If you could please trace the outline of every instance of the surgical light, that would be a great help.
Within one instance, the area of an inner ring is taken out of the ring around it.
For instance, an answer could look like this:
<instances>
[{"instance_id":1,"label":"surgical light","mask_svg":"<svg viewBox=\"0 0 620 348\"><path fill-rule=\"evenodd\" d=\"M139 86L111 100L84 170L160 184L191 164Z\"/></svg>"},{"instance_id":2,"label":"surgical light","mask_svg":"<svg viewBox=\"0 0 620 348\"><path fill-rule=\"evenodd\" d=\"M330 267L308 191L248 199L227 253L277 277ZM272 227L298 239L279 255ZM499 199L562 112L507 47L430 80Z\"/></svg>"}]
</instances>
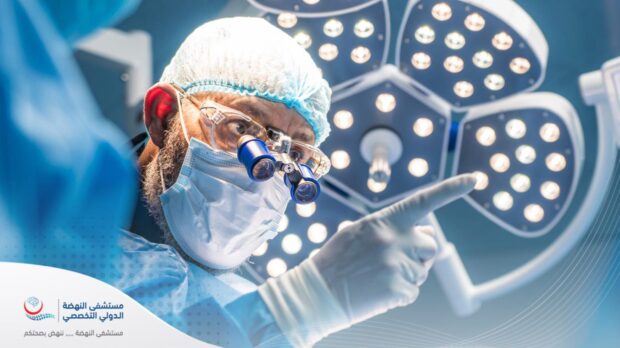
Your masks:
<instances>
[{"instance_id":1,"label":"surgical light","mask_svg":"<svg viewBox=\"0 0 620 348\"><path fill-rule=\"evenodd\" d=\"M428 162L425 160L421 158L414 158L409 162L408 169L410 173L410 174L416 177L422 177L427 174L429 169Z\"/></svg>"},{"instance_id":2,"label":"surgical light","mask_svg":"<svg viewBox=\"0 0 620 348\"><path fill-rule=\"evenodd\" d=\"M376 181L372 178L368 178L367 182L367 186L369 190L375 193L379 193L384 191L387 187L388 183L386 182L378 182Z\"/></svg>"},{"instance_id":3,"label":"surgical light","mask_svg":"<svg viewBox=\"0 0 620 348\"><path fill-rule=\"evenodd\" d=\"M458 73L462 71L464 67L464 64L463 59L457 56L450 56L446 58L444 62L444 66L446 70L452 73Z\"/></svg>"},{"instance_id":4,"label":"surgical light","mask_svg":"<svg viewBox=\"0 0 620 348\"><path fill-rule=\"evenodd\" d=\"M496 208L502 211L506 211L512 208L514 202L513 198L508 192L504 191L500 191L493 196L493 203Z\"/></svg>"},{"instance_id":5,"label":"surgical light","mask_svg":"<svg viewBox=\"0 0 620 348\"><path fill-rule=\"evenodd\" d=\"M370 50L366 47L362 46L358 46L351 51L351 60L356 63L359 64L363 64L367 62L368 62L371 57L371 53Z\"/></svg>"},{"instance_id":6,"label":"surgical light","mask_svg":"<svg viewBox=\"0 0 620 348\"><path fill-rule=\"evenodd\" d=\"M479 191L482 190L486 189L488 187L489 183L488 175L483 172L479 171L472 172L476 178L476 183L474 189Z\"/></svg>"},{"instance_id":7,"label":"surgical light","mask_svg":"<svg viewBox=\"0 0 620 348\"><path fill-rule=\"evenodd\" d=\"M423 70L428 69L431 65L431 57L427 54L423 52L417 52L412 55L411 63L415 68L419 70Z\"/></svg>"},{"instance_id":8,"label":"surgical light","mask_svg":"<svg viewBox=\"0 0 620 348\"><path fill-rule=\"evenodd\" d=\"M324 224L320 223L313 223L308 227L307 234L308 240L309 240L313 243L318 244L322 243L326 240L328 233L327 227Z\"/></svg>"},{"instance_id":9,"label":"surgical light","mask_svg":"<svg viewBox=\"0 0 620 348\"><path fill-rule=\"evenodd\" d=\"M296 211L299 216L302 217L306 218L310 217L315 213L316 209L316 205L313 201L312 203L306 204L296 204Z\"/></svg>"},{"instance_id":10,"label":"surgical light","mask_svg":"<svg viewBox=\"0 0 620 348\"><path fill-rule=\"evenodd\" d=\"M295 41L301 46L306 49L308 49L312 44L312 39L308 33L301 31L294 35L294 37Z\"/></svg>"},{"instance_id":11,"label":"surgical light","mask_svg":"<svg viewBox=\"0 0 620 348\"><path fill-rule=\"evenodd\" d=\"M518 173L513 176L512 176L510 180L510 184L512 188L514 191L522 193L527 191L530 189L531 183L530 178L526 175L519 173Z\"/></svg>"},{"instance_id":12,"label":"surgical light","mask_svg":"<svg viewBox=\"0 0 620 348\"><path fill-rule=\"evenodd\" d=\"M273 258L267 263L267 267L266 268L267 272L270 277L276 277L287 271L288 267L285 261L280 258Z\"/></svg>"},{"instance_id":13,"label":"surgical light","mask_svg":"<svg viewBox=\"0 0 620 348\"><path fill-rule=\"evenodd\" d=\"M336 169L343 169L347 168L350 164L351 159L349 155L346 151L342 150L336 150L330 156L332 167Z\"/></svg>"},{"instance_id":14,"label":"surgical light","mask_svg":"<svg viewBox=\"0 0 620 348\"><path fill-rule=\"evenodd\" d=\"M396 50L396 65L412 80L416 82L428 93L439 97L450 103L455 111L462 112L473 106L491 102L526 91L533 90L542 83L548 60L548 45L542 33L534 21L515 1L509 0L482 1L478 0L455 0L438 2L437 0L410 0L405 11L405 16L400 27ZM413 55L422 52L428 56L430 61L442 64L419 65L412 60ZM457 56L464 61L462 66L454 59L446 60L452 56Z\"/></svg>"},{"instance_id":15,"label":"surgical light","mask_svg":"<svg viewBox=\"0 0 620 348\"><path fill-rule=\"evenodd\" d=\"M544 210L540 205L536 204L529 204L524 210L524 215L527 220L531 222L536 223L540 222L544 217Z\"/></svg>"},{"instance_id":16,"label":"surgical light","mask_svg":"<svg viewBox=\"0 0 620 348\"><path fill-rule=\"evenodd\" d=\"M321 45L319 49L319 54L320 58L326 61L331 61L335 59L338 55L338 48L335 44L327 43L322 45Z\"/></svg>"},{"instance_id":17,"label":"surgical light","mask_svg":"<svg viewBox=\"0 0 620 348\"><path fill-rule=\"evenodd\" d=\"M560 130L559 128L556 124L552 123L545 123L540 129L539 133L542 140L548 143L551 143L557 141L560 137Z\"/></svg>"},{"instance_id":18,"label":"surgical light","mask_svg":"<svg viewBox=\"0 0 620 348\"><path fill-rule=\"evenodd\" d=\"M287 215L283 215L281 219L278 224L277 231L278 232L282 232L286 230L288 228L289 220Z\"/></svg>"},{"instance_id":19,"label":"surgical light","mask_svg":"<svg viewBox=\"0 0 620 348\"><path fill-rule=\"evenodd\" d=\"M340 231L345 228L353 224L353 221L348 220L344 220L338 224L337 231Z\"/></svg>"},{"instance_id":20,"label":"surgical light","mask_svg":"<svg viewBox=\"0 0 620 348\"><path fill-rule=\"evenodd\" d=\"M563 170L565 169L567 164L566 159L562 154L554 152L548 155L545 160L546 165L548 169L554 172L558 172Z\"/></svg>"},{"instance_id":21,"label":"surgical light","mask_svg":"<svg viewBox=\"0 0 620 348\"><path fill-rule=\"evenodd\" d=\"M290 233L283 237L281 247L282 245L282 250L286 253L292 255L297 254L302 248L302 241L299 236L293 233Z\"/></svg>"},{"instance_id":22,"label":"surgical light","mask_svg":"<svg viewBox=\"0 0 620 348\"><path fill-rule=\"evenodd\" d=\"M433 126L433 121L428 118L424 117L420 117L415 121L413 126L413 130L416 135L420 137L426 137L430 136L433 132L434 127Z\"/></svg>"},{"instance_id":23,"label":"surgical light","mask_svg":"<svg viewBox=\"0 0 620 348\"><path fill-rule=\"evenodd\" d=\"M340 21L334 18L330 19L324 24L323 29L324 34L329 37L334 38L339 36L343 33L344 29L343 23Z\"/></svg>"},{"instance_id":24,"label":"surgical light","mask_svg":"<svg viewBox=\"0 0 620 348\"><path fill-rule=\"evenodd\" d=\"M255 256L262 256L267 252L268 248L268 244L267 242L263 242L253 253L252 255Z\"/></svg>"},{"instance_id":25,"label":"surgical light","mask_svg":"<svg viewBox=\"0 0 620 348\"><path fill-rule=\"evenodd\" d=\"M507 171L510 167L510 161L509 157L502 153L497 153L493 155L492 155L489 161L491 168L495 171L499 173L503 173Z\"/></svg>"},{"instance_id":26,"label":"surgical light","mask_svg":"<svg viewBox=\"0 0 620 348\"><path fill-rule=\"evenodd\" d=\"M353 115L350 111L346 110L339 110L334 114L333 118L333 122L336 127L343 130L349 129L353 124L354 123L354 119Z\"/></svg>"},{"instance_id":27,"label":"surgical light","mask_svg":"<svg viewBox=\"0 0 620 348\"><path fill-rule=\"evenodd\" d=\"M527 128L525 124L522 120L518 119L511 119L511 120L507 122L505 129L508 136L514 139L521 139L526 133L527 132Z\"/></svg>"},{"instance_id":28,"label":"surgical light","mask_svg":"<svg viewBox=\"0 0 620 348\"><path fill-rule=\"evenodd\" d=\"M556 183L552 181L546 181L541 185L540 190L541 195L546 199L550 200L554 200L558 198L560 195L561 191L560 186Z\"/></svg>"},{"instance_id":29,"label":"surgical light","mask_svg":"<svg viewBox=\"0 0 620 348\"><path fill-rule=\"evenodd\" d=\"M496 134L493 128L487 126L483 126L478 129L475 134L478 143L484 146L490 146L495 143L496 138Z\"/></svg>"},{"instance_id":30,"label":"surgical light","mask_svg":"<svg viewBox=\"0 0 620 348\"><path fill-rule=\"evenodd\" d=\"M520 163L526 164L530 164L534 162L536 158L536 151L532 146L528 145L521 145L516 149L515 154L515 156Z\"/></svg>"},{"instance_id":31,"label":"surgical light","mask_svg":"<svg viewBox=\"0 0 620 348\"><path fill-rule=\"evenodd\" d=\"M387 93L382 93L377 96L375 103L376 108L380 111L384 113L388 113L393 111L395 109L396 105L396 99L393 94Z\"/></svg>"},{"instance_id":32,"label":"surgical light","mask_svg":"<svg viewBox=\"0 0 620 348\"><path fill-rule=\"evenodd\" d=\"M319 0L303 0L303 2L309 5L314 5L319 3L321 1Z\"/></svg>"},{"instance_id":33,"label":"surgical light","mask_svg":"<svg viewBox=\"0 0 620 348\"><path fill-rule=\"evenodd\" d=\"M309 257L311 258L315 256L320 250L319 248L313 250L309 253Z\"/></svg>"},{"instance_id":34,"label":"surgical light","mask_svg":"<svg viewBox=\"0 0 620 348\"><path fill-rule=\"evenodd\" d=\"M291 13L287 12L283 12L278 15L277 19L278 25L279 25L283 28L288 29L293 28L297 23L297 16Z\"/></svg>"},{"instance_id":35,"label":"surgical light","mask_svg":"<svg viewBox=\"0 0 620 348\"><path fill-rule=\"evenodd\" d=\"M354 30L355 35L356 35L361 38L367 38L371 36L374 32L374 26L372 22L368 20L364 19L362 19L355 23Z\"/></svg>"}]
</instances>

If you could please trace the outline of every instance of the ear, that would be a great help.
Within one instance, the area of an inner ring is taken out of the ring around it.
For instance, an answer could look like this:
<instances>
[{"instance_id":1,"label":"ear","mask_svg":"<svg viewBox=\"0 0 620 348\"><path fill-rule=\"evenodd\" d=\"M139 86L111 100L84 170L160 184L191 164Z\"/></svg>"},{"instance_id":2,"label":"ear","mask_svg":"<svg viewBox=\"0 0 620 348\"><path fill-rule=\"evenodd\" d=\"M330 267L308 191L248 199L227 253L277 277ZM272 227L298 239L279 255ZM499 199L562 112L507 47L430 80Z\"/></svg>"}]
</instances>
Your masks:
<instances>
[{"instance_id":1,"label":"ear","mask_svg":"<svg viewBox=\"0 0 620 348\"><path fill-rule=\"evenodd\" d=\"M170 119L175 116L178 110L177 103L177 94L175 89L169 83L157 83L148 90L144 99L144 122L153 143L160 148L163 147L164 133L168 126Z\"/></svg>"}]
</instances>

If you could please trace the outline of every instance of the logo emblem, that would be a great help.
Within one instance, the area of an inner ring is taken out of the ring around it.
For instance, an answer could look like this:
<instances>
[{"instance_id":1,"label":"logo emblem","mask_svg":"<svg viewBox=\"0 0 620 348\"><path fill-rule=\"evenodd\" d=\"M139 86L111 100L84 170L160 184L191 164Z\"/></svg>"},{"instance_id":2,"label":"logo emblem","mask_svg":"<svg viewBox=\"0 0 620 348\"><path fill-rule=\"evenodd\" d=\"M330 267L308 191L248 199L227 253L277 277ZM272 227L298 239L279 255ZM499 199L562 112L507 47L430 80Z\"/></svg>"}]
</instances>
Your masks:
<instances>
[{"instance_id":1,"label":"logo emblem","mask_svg":"<svg viewBox=\"0 0 620 348\"><path fill-rule=\"evenodd\" d=\"M37 321L50 318L55 318L55 315L50 313L42 313L44 306L43 302L38 299L39 298L34 297L30 297L24 301L23 307L27 317L32 320Z\"/></svg>"}]
</instances>

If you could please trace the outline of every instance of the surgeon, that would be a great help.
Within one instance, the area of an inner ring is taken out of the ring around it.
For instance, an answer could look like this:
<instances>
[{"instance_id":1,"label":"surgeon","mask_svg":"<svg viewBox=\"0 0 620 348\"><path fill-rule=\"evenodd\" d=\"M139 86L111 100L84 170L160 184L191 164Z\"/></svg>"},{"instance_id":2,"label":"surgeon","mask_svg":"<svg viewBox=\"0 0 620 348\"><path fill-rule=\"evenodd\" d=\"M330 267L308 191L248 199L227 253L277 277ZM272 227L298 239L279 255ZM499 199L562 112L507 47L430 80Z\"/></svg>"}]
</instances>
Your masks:
<instances>
[{"instance_id":1,"label":"surgeon","mask_svg":"<svg viewBox=\"0 0 620 348\"><path fill-rule=\"evenodd\" d=\"M2 260L39 263L71 269L99 278L123 290L172 326L207 342L227 347L274 346L310 346L328 335L389 310L414 302L430 268L436 249L432 228L418 224L428 213L470 192L476 182L472 175L454 177L355 222L332 237L313 258L258 287L234 273L259 245L275 236L277 226L291 198L302 203L318 194L318 185L300 191L302 182L311 182L327 172L329 164L318 147L330 132L326 117L332 92L308 54L291 38L262 19L246 18L221 19L200 26L183 42L157 84L145 93L144 120L150 138L138 157L141 197L165 238L165 243L152 243L136 233L110 225L122 222L133 179L116 132L98 118L86 93L77 93L73 89L84 87L69 59L63 28L53 21L62 11L50 10L36 2L12 1L3 25L25 28L0 34L4 46L34 50L46 61L22 60L14 53L2 62L2 120L12 131L0 151L4 163L11 164L0 172L1 222L9 237L0 249ZM11 42L13 32L33 43ZM255 146L254 157L244 155L244 146ZM34 87L45 88L48 94L34 94ZM27 82L16 73L18 68L30 78ZM21 25L11 21L12 16L20 17ZM23 95L17 96L9 87L17 88ZM52 137L39 137L45 131Z\"/></svg>"}]
</instances>

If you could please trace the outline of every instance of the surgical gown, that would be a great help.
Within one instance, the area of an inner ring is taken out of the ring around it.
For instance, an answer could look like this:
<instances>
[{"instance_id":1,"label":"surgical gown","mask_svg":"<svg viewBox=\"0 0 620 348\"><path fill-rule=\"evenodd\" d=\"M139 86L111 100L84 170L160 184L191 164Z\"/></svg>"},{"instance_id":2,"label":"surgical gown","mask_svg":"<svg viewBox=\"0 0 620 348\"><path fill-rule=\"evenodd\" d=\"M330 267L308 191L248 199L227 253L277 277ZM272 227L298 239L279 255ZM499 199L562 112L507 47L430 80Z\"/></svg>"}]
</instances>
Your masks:
<instances>
[{"instance_id":1,"label":"surgical gown","mask_svg":"<svg viewBox=\"0 0 620 348\"><path fill-rule=\"evenodd\" d=\"M0 0L0 236L0 261L35 263L77 271L105 281L124 291L167 322L186 333L210 343L231 347L288 345L253 285L235 274L215 276L186 261L170 246L153 243L120 228L131 214L138 180L132 157L122 134L101 116L73 59L71 44L99 27L111 24L135 8L137 1L33 0Z\"/></svg>"}]
</instances>

